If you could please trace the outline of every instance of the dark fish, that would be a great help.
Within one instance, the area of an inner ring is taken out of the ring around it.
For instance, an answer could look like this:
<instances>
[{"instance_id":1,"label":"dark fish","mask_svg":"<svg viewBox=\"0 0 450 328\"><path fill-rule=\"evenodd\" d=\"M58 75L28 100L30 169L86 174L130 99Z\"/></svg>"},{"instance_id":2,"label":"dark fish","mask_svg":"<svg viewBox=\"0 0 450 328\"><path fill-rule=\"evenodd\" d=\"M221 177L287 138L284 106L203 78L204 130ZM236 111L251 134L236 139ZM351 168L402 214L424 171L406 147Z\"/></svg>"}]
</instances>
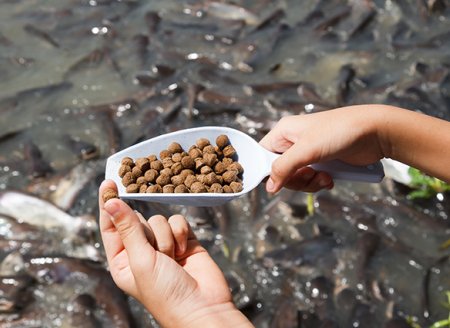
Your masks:
<instances>
[{"instance_id":1,"label":"dark fish","mask_svg":"<svg viewBox=\"0 0 450 328\"><path fill-rule=\"evenodd\" d=\"M323 34L330 30L330 28L338 24L342 20L347 17L351 14L351 7L346 5L340 5L327 12L325 17L321 18L318 23L315 23L314 30L319 32ZM319 14L315 12L316 17L325 14L322 12ZM309 16L308 20L312 19Z\"/></svg>"},{"instance_id":2,"label":"dark fish","mask_svg":"<svg viewBox=\"0 0 450 328\"><path fill-rule=\"evenodd\" d=\"M27 98L32 96L35 97L43 97L48 96L56 92L65 91L73 87L72 83L63 81L59 83L51 84L43 86L27 89L21 91L16 94L16 98L19 102L22 98Z\"/></svg>"},{"instance_id":3,"label":"dark fish","mask_svg":"<svg viewBox=\"0 0 450 328\"><path fill-rule=\"evenodd\" d=\"M157 32L159 25L161 21L161 18L158 13L153 11L150 11L145 14L145 20L150 36L151 36Z\"/></svg>"},{"instance_id":4,"label":"dark fish","mask_svg":"<svg viewBox=\"0 0 450 328\"><path fill-rule=\"evenodd\" d=\"M339 107L345 105L348 101L350 93L350 89L351 89L350 85L352 81L356 75L355 69L349 64L342 66L339 72L337 80L338 80L336 101Z\"/></svg>"},{"instance_id":5,"label":"dark fish","mask_svg":"<svg viewBox=\"0 0 450 328\"><path fill-rule=\"evenodd\" d=\"M34 279L27 275L20 275L16 276L0 276L0 314L7 313L16 312L27 306L32 299L32 294L30 288L34 284ZM0 321L1 324L1 318Z\"/></svg>"},{"instance_id":6,"label":"dark fish","mask_svg":"<svg viewBox=\"0 0 450 328\"><path fill-rule=\"evenodd\" d=\"M113 320L117 327L129 327L133 326L133 321L129 307L124 294L117 288L108 271L106 271L100 263L96 262L65 257L25 257L26 265L26 271L41 284L65 284L77 274L82 273L86 275L91 280L96 282L94 289L89 293L95 300L97 305L104 310L109 317Z\"/></svg>"},{"instance_id":7,"label":"dark fish","mask_svg":"<svg viewBox=\"0 0 450 328\"><path fill-rule=\"evenodd\" d=\"M98 157L99 153L99 152L98 148L94 145L90 143L86 142L82 140L76 139L68 135L64 135L63 140L71 150L73 152L80 158L83 160L88 160L93 159Z\"/></svg>"},{"instance_id":8,"label":"dark fish","mask_svg":"<svg viewBox=\"0 0 450 328\"><path fill-rule=\"evenodd\" d=\"M388 320L384 325L383 327L386 328L411 328L411 325L403 318L395 318Z\"/></svg>"},{"instance_id":9,"label":"dark fish","mask_svg":"<svg viewBox=\"0 0 450 328\"><path fill-rule=\"evenodd\" d=\"M97 48L92 51L71 65L66 71L63 76L66 78L70 77L72 74L76 73L81 70L98 66L104 61L105 57L106 48Z\"/></svg>"},{"instance_id":10,"label":"dark fish","mask_svg":"<svg viewBox=\"0 0 450 328\"><path fill-rule=\"evenodd\" d=\"M30 139L24 145L24 156L25 160L29 163L29 169L30 175L34 178L39 178L44 177L53 173L54 171L50 164L44 159L40 150Z\"/></svg>"},{"instance_id":11,"label":"dark fish","mask_svg":"<svg viewBox=\"0 0 450 328\"><path fill-rule=\"evenodd\" d=\"M150 43L148 36L143 34L138 34L132 37L133 44L136 49L136 53L137 53L140 64L142 67L147 61L148 51L148 47Z\"/></svg>"},{"instance_id":12,"label":"dark fish","mask_svg":"<svg viewBox=\"0 0 450 328\"><path fill-rule=\"evenodd\" d=\"M51 37L49 33L42 30L32 25L28 24L24 25L24 30L29 34L43 40L49 44L56 48L60 47L59 43L52 37Z\"/></svg>"},{"instance_id":13,"label":"dark fish","mask_svg":"<svg viewBox=\"0 0 450 328\"><path fill-rule=\"evenodd\" d=\"M297 242L285 248L279 249L266 253L264 257L264 263L270 266L276 265L280 265L287 268L293 268L305 265L318 265L318 262L322 260L327 260L323 257L327 254L330 254L332 249L338 245L335 239L331 237L316 237L314 238Z\"/></svg>"}]
</instances>

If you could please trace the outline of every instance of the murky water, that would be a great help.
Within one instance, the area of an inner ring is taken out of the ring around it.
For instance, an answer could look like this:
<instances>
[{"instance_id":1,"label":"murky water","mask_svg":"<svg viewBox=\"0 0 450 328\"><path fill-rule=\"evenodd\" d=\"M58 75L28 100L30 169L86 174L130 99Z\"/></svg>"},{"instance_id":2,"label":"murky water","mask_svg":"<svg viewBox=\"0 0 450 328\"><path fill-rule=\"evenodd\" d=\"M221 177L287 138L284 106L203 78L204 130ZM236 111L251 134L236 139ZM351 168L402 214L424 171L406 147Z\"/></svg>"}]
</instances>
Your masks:
<instances>
[{"instance_id":1,"label":"murky water","mask_svg":"<svg viewBox=\"0 0 450 328\"><path fill-rule=\"evenodd\" d=\"M58 1L0 1L0 223L0 322L2 327L112 327L151 327L157 325L138 304L111 286L96 226L97 188L102 179L106 157L120 149L162 133L188 127L212 124L236 127L259 139L284 115L314 112L349 104L382 103L396 105L450 120L450 5L448 1L382 0L312 1L233 1L233 5L209 1L70 0ZM238 307L259 327L403 327L409 319L425 326L448 315L443 292L450 289L450 249L441 247L450 237L448 193L426 201L411 201L406 198L407 190L387 179L379 185L339 182L333 191L314 194L314 213L307 211L308 195L286 191L270 198L261 186L249 195L214 210L133 203L144 215L185 213L203 243L225 272ZM37 198L30 198L13 190L29 193Z\"/></svg>"}]
</instances>

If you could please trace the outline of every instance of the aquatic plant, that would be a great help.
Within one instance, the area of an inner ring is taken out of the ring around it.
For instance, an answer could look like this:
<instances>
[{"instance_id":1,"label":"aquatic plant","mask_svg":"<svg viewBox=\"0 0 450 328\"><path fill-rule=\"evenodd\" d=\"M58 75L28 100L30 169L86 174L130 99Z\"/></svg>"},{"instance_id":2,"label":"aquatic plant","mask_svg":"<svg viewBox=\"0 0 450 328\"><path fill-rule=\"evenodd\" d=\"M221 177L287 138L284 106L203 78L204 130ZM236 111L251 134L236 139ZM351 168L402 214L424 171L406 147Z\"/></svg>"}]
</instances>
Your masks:
<instances>
[{"instance_id":1,"label":"aquatic plant","mask_svg":"<svg viewBox=\"0 0 450 328\"><path fill-rule=\"evenodd\" d=\"M410 186L414 190L408 194L408 198L413 199L417 199L430 198L434 196L439 193L450 191L450 184L447 183L434 177L429 176L425 174L416 168L410 167L408 172L412 179L410 185Z\"/></svg>"}]
</instances>

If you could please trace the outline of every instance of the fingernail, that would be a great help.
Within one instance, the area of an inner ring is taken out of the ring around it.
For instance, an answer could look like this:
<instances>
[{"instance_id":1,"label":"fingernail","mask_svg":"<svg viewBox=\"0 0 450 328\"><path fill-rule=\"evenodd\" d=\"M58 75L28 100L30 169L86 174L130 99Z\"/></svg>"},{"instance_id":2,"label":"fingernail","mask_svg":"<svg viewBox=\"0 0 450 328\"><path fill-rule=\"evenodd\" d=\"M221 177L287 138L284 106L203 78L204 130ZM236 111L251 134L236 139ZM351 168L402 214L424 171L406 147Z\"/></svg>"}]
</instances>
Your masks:
<instances>
[{"instance_id":1,"label":"fingernail","mask_svg":"<svg viewBox=\"0 0 450 328\"><path fill-rule=\"evenodd\" d=\"M303 175L303 176L305 180L309 180L313 178L315 174L315 172L310 170L307 170Z\"/></svg>"},{"instance_id":2,"label":"fingernail","mask_svg":"<svg viewBox=\"0 0 450 328\"><path fill-rule=\"evenodd\" d=\"M267 181L266 186L266 190L269 192L274 192L275 189L275 185L273 180L271 179L273 178L269 178Z\"/></svg>"},{"instance_id":3,"label":"fingernail","mask_svg":"<svg viewBox=\"0 0 450 328\"><path fill-rule=\"evenodd\" d=\"M331 182L330 179L326 178L321 178L319 181L319 186L321 187L325 187L329 186Z\"/></svg>"},{"instance_id":4,"label":"fingernail","mask_svg":"<svg viewBox=\"0 0 450 328\"><path fill-rule=\"evenodd\" d=\"M118 214L120 210L120 205L115 202L107 202L104 208L113 219Z\"/></svg>"}]
</instances>

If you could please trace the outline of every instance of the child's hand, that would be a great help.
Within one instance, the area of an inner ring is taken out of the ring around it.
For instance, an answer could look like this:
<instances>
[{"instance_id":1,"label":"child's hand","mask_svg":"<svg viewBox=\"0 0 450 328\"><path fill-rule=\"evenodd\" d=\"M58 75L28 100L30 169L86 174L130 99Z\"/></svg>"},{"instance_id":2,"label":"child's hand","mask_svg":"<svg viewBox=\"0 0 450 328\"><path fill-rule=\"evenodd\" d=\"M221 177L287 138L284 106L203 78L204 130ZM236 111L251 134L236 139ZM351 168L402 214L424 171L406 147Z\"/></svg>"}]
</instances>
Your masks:
<instances>
[{"instance_id":1,"label":"child's hand","mask_svg":"<svg viewBox=\"0 0 450 328\"><path fill-rule=\"evenodd\" d=\"M113 181L103 181L99 191L100 225L101 233L111 274L115 282L121 289L141 302L163 326L185 327L208 324L227 323L248 324L247 320L234 306L228 286L221 271L206 251L199 243L183 216L175 215L167 219L157 214L146 221L140 213L133 211L126 203L119 199L112 199L104 203L101 197L107 188L117 190Z\"/></svg>"},{"instance_id":2,"label":"child's hand","mask_svg":"<svg viewBox=\"0 0 450 328\"><path fill-rule=\"evenodd\" d=\"M283 154L273 163L271 175L266 184L267 192L276 192L284 186L293 189L312 192L325 188L333 188L333 182L331 176L324 172L317 172L306 165L314 163L336 159L355 165L367 165L375 162L383 157L383 153L377 138L376 128L373 122L377 111L365 110L364 106L353 106L314 114L283 117L277 124L259 143L270 151Z\"/></svg>"}]
</instances>

